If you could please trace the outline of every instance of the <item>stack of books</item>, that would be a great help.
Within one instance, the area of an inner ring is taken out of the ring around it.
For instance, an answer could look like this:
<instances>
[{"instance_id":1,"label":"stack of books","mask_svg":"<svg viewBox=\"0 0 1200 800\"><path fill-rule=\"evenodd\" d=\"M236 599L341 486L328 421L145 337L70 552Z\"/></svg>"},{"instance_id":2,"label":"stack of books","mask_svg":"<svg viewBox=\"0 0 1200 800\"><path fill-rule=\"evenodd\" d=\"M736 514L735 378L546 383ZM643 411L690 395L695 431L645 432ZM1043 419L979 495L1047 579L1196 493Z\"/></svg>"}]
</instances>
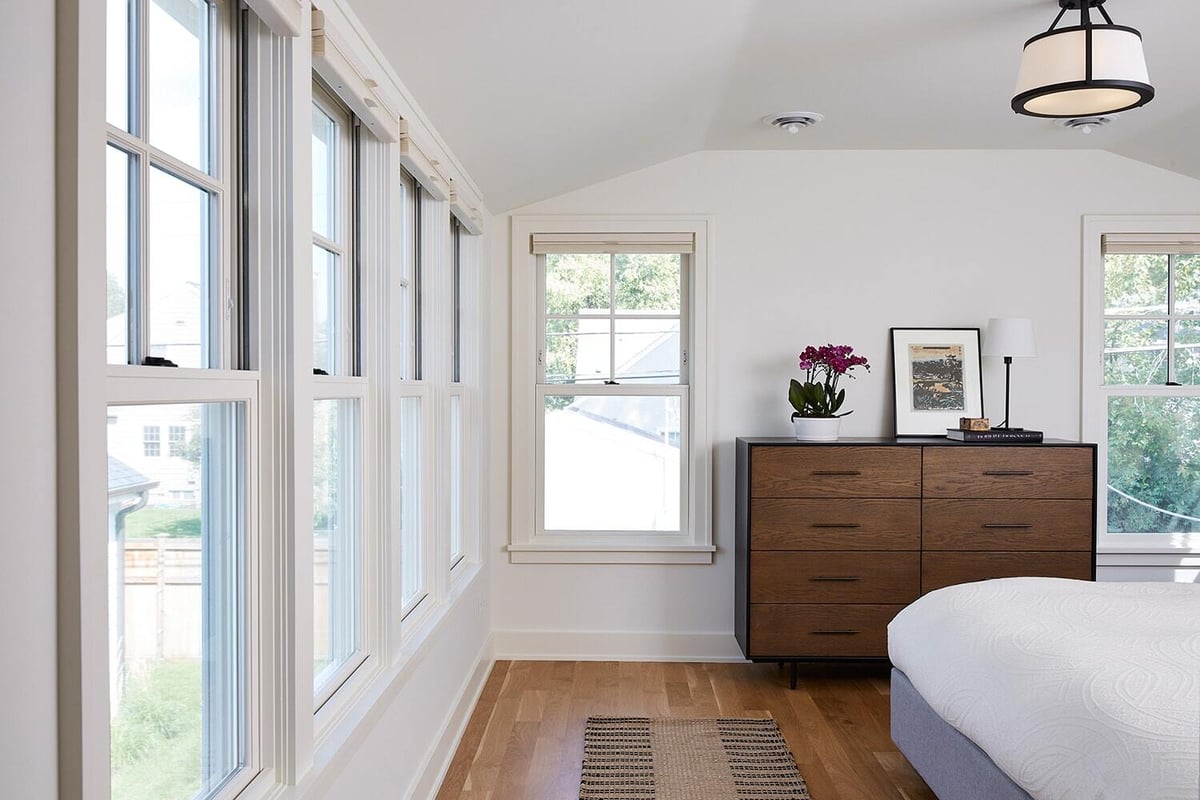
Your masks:
<instances>
[{"instance_id":1,"label":"stack of books","mask_svg":"<svg viewBox=\"0 0 1200 800\"><path fill-rule=\"evenodd\" d=\"M1039 443L1043 441L1044 435L1042 431L1019 428L993 428L986 430L966 430L955 428L947 428L947 438L951 440L976 443Z\"/></svg>"}]
</instances>

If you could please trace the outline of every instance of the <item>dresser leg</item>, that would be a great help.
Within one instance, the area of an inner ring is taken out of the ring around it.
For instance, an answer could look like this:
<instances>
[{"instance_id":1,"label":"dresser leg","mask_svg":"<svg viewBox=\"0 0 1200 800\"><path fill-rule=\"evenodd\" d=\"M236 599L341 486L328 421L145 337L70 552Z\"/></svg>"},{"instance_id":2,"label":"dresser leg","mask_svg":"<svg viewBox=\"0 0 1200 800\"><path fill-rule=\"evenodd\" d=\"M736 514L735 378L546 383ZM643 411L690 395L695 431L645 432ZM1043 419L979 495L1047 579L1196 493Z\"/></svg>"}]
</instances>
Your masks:
<instances>
[{"instance_id":1,"label":"dresser leg","mask_svg":"<svg viewBox=\"0 0 1200 800\"><path fill-rule=\"evenodd\" d=\"M789 687L792 691L796 689L798 676L798 662L792 660L791 665Z\"/></svg>"}]
</instances>

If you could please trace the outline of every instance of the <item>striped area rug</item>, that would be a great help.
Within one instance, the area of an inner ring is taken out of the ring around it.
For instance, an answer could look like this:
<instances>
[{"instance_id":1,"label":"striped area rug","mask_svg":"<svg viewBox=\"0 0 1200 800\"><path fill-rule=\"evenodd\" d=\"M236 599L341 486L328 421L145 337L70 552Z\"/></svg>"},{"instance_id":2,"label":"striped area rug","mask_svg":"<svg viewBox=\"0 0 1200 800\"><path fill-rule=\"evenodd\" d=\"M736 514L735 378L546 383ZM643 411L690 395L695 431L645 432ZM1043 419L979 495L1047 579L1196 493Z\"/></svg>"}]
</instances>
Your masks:
<instances>
[{"instance_id":1,"label":"striped area rug","mask_svg":"<svg viewBox=\"0 0 1200 800\"><path fill-rule=\"evenodd\" d=\"M579 800L811 800L806 785L774 719L682 719L631 717L589 717L586 728Z\"/></svg>"}]
</instances>

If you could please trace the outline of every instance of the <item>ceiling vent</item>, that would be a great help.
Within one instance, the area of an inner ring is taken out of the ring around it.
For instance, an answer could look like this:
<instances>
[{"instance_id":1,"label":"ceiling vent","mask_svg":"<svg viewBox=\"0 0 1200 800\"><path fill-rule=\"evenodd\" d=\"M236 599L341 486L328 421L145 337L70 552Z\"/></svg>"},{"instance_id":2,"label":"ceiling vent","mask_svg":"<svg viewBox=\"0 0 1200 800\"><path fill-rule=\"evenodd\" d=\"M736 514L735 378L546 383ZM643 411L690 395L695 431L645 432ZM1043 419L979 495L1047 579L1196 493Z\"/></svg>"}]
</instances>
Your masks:
<instances>
[{"instance_id":1,"label":"ceiling vent","mask_svg":"<svg viewBox=\"0 0 1200 800\"><path fill-rule=\"evenodd\" d=\"M822 114L814 112L789 112L782 114L774 115L762 118L765 124L778 128L792 134L798 133L801 129L806 128L821 122L824 118Z\"/></svg>"},{"instance_id":2,"label":"ceiling vent","mask_svg":"<svg viewBox=\"0 0 1200 800\"><path fill-rule=\"evenodd\" d=\"M1070 130L1076 130L1084 134L1089 134L1094 130L1109 124L1114 119L1109 116L1089 116L1085 117L1081 117L1062 119L1058 124Z\"/></svg>"}]
</instances>

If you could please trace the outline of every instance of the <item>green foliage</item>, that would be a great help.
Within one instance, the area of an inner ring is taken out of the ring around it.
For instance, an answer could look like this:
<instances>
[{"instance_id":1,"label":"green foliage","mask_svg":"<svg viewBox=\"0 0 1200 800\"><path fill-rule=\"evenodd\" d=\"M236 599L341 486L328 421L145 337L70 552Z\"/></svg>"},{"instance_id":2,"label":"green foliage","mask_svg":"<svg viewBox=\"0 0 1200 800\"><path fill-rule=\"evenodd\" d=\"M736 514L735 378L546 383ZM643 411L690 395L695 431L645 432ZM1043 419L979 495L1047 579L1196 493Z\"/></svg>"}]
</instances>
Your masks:
<instances>
[{"instance_id":1,"label":"green foliage","mask_svg":"<svg viewBox=\"0 0 1200 800\"><path fill-rule=\"evenodd\" d=\"M795 379L791 379L789 389L789 401L795 410L792 417L832 417L845 416L853 412L836 413L843 405L845 398L845 389L835 390L821 382L811 382L801 383Z\"/></svg>"},{"instance_id":2,"label":"green foliage","mask_svg":"<svg viewBox=\"0 0 1200 800\"><path fill-rule=\"evenodd\" d=\"M1200 531L1198 523L1156 511L1147 505L1185 516L1200 517L1200 398L1131 396L1110 398L1108 418L1108 482L1110 486L1141 501L1145 506L1110 491L1108 499L1109 531L1117 533L1163 533Z\"/></svg>"},{"instance_id":3,"label":"green foliage","mask_svg":"<svg viewBox=\"0 0 1200 800\"><path fill-rule=\"evenodd\" d=\"M129 679L111 734L112 800L185 800L194 796L200 788L200 766L202 737L201 686L201 664L197 661L156 663L146 675Z\"/></svg>"},{"instance_id":4,"label":"green foliage","mask_svg":"<svg viewBox=\"0 0 1200 800\"><path fill-rule=\"evenodd\" d=\"M125 535L127 539L150 538L160 535L185 538L201 536L201 522L200 509L195 507L184 507L178 508L168 507L148 506L131 513L125 517Z\"/></svg>"}]
</instances>

